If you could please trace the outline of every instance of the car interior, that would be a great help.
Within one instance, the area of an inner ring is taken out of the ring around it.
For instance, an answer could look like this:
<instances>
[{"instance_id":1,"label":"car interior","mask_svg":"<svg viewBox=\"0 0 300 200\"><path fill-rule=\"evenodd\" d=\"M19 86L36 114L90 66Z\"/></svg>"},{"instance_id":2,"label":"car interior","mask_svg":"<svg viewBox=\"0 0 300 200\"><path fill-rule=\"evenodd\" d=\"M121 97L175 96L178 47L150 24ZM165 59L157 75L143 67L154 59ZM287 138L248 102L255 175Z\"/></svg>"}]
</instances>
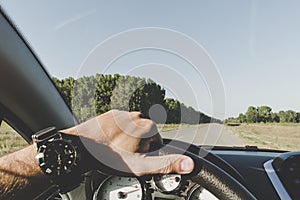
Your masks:
<instances>
[{"instance_id":1,"label":"car interior","mask_svg":"<svg viewBox=\"0 0 300 200\"><path fill-rule=\"evenodd\" d=\"M195 169L191 174L185 175L170 174L166 175L153 175L138 177L120 177L102 173L101 169L87 173L84 180L79 187L68 193L49 197L51 199L85 199L102 200L107 198L105 193L111 190L112 185L120 190L130 185L135 187L131 198L127 198L128 193L118 193L118 199L151 199L156 200L179 199L294 199L300 199L300 152L290 152L275 150L261 149L255 146L236 147L208 146L197 146L185 142L164 138L164 148L160 149L160 154L180 153L188 155L195 161ZM10 125L29 143L31 143L31 135L36 132L46 127L54 126L58 129L74 126L77 122L75 117L55 86L50 76L17 28L9 17L1 9L0 20L0 111L1 120L5 120Z\"/></svg>"}]
</instances>

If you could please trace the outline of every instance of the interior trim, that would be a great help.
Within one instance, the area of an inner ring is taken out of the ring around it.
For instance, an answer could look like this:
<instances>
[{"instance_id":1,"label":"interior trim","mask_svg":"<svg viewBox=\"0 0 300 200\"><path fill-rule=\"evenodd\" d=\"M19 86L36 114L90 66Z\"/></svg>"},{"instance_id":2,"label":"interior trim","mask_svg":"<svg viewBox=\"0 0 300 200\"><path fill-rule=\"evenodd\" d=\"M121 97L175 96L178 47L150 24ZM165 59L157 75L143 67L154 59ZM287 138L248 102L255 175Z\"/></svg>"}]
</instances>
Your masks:
<instances>
[{"instance_id":1,"label":"interior trim","mask_svg":"<svg viewBox=\"0 0 300 200\"><path fill-rule=\"evenodd\" d=\"M275 170L272 165L273 160L270 160L265 163L264 162L264 167L266 172L276 191L280 198L286 200L292 200L290 196L282 184L282 183L277 175L276 171Z\"/></svg>"}]
</instances>

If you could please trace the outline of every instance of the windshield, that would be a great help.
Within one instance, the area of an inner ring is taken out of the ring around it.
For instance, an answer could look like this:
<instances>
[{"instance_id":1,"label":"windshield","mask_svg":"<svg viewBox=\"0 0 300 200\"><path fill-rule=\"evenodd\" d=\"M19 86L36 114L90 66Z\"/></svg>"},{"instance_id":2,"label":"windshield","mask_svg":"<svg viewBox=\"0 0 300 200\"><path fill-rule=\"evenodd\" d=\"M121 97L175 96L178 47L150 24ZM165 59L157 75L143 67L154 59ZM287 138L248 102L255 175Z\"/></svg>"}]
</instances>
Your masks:
<instances>
[{"instance_id":1,"label":"windshield","mask_svg":"<svg viewBox=\"0 0 300 200\"><path fill-rule=\"evenodd\" d=\"M179 139L199 145L236 146L254 145L262 148L288 150L299 150L300 138L300 109L298 87L300 83L300 56L300 14L298 10L300 2L294 1L180 1L169 0L161 1L29 1L3 0L1 5L30 45L41 61L80 123L81 122L112 109L142 112L144 117L152 119L156 122L163 137Z\"/></svg>"}]
</instances>

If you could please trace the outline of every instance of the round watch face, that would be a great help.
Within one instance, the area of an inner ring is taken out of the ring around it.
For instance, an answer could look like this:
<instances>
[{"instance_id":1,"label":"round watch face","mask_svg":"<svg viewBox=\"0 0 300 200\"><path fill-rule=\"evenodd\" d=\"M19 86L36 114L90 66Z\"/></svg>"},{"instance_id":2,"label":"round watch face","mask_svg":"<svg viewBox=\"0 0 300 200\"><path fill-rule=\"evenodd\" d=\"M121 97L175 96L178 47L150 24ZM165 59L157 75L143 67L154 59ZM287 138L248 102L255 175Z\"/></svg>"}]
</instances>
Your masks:
<instances>
[{"instance_id":1,"label":"round watch face","mask_svg":"<svg viewBox=\"0 0 300 200\"><path fill-rule=\"evenodd\" d=\"M38 153L36 157L38 161L41 168L46 174L51 175L59 176L70 173L72 168L77 165L78 155L78 154L75 147L70 141L66 140L55 140L51 142L50 142L39 147Z\"/></svg>"}]
</instances>

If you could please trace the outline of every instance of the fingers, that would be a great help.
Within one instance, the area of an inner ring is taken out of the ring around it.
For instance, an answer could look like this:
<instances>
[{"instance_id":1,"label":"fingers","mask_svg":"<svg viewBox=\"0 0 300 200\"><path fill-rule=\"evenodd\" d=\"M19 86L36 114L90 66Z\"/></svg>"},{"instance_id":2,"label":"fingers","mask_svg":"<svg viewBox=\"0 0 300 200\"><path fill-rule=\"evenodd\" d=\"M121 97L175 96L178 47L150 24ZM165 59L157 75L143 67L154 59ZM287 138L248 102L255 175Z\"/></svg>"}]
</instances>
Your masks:
<instances>
[{"instance_id":1,"label":"fingers","mask_svg":"<svg viewBox=\"0 0 300 200\"><path fill-rule=\"evenodd\" d=\"M151 152L155 151L159 149L163 143L163 141L160 135L158 134L156 134L156 135L149 138L142 138L139 144L139 147L137 151L139 153L144 153Z\"/></svg>"},{"instance_id":2,"label":"fingers","mask_svg":"<svg viewBox=\"0 0 300 200\"><path fill-rule=\"evenodd\" d=\"M193 160L189 157L182 155L174 154L172 155L144 157L140 156L141 155L136 156L136 159L130 159L135 161L135 163L127 163L129 167L135 175L140 176L147 174L164 174L173 173L184 174L188 174L192 172L194 168L194 164Z\"/></svg>"},{"instance_id":3,"label":"fingers","mask_svg":"<svg viewBox=\"0 0 300 200\"><path fill-rule=\"evenodd\" d=\"M141 118L141 113L139 112L129 112L114 110L110 111L110 113L112 117L112 119L117 127L119 129L124 133L127 135L139 138L143 138L144 137L148 138L157 134L157 129L155 124L152 120L146 119Z\"/></svg>"},{"instance_id":4,"label":"fingers","mask_svg":"<svg viewBox=\"0 0 300 200\"><path fill-rule=\"evenodd\" d=\"M130 112L130 114L133 119L136 118L142 118L142 113L137 111L132 111L134 112Z\"/></svg>"}]
</instances>

